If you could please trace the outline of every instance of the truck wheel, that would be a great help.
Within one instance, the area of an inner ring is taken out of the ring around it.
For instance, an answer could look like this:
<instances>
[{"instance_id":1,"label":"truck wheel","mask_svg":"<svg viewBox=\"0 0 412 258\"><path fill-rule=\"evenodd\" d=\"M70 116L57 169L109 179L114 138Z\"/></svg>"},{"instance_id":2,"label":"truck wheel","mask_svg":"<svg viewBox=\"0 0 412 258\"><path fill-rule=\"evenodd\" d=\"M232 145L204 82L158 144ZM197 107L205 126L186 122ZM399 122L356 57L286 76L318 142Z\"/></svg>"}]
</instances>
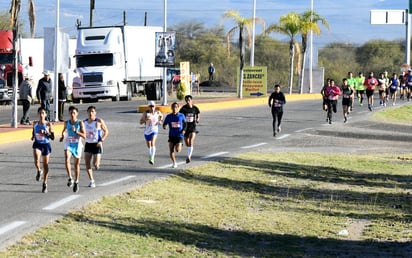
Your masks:
<instances>
[{"instance_id":1,"label":"truck wheel","mask_svg":"<svg viewBox=\"0 0 412 258\"><path fill-rule=\"evenodd\" d=\"M116 95L116 96L112 98L112 101L119 102L120 101L120 97L119 88Z\"/></svg>"}]
</instances>

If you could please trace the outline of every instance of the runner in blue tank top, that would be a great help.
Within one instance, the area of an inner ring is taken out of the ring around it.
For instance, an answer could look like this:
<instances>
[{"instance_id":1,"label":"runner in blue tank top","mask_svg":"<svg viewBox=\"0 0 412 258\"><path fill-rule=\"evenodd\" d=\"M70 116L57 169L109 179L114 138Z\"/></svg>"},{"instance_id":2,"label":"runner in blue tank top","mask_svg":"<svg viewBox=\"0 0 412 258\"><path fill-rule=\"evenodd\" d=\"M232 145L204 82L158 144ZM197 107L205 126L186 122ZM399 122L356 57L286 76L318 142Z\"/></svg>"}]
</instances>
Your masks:
<instances>
[{"instance_id":1,"label":"runner in blue tank top","mask_svg":"<svg viewBox=\"0 0 412 258\"><path fill-rule=\"evenodd\" d=\"M42 192L45 193L48 191L47 188L49 167L48 164L49 164L50 154L52 151L50 140L54 140L54 133L53 129L52 124L46 121L47 113L45 108L40 107L37 112L40 120L33 123L33 127L31 140L33 141L33 150L34 164L37 170L36 181L40 181L41 176L43 173L43 181ZM40 162L40 156L42 157L43 165L43 170L41 169Z\"/></svg>"}]
</instances>

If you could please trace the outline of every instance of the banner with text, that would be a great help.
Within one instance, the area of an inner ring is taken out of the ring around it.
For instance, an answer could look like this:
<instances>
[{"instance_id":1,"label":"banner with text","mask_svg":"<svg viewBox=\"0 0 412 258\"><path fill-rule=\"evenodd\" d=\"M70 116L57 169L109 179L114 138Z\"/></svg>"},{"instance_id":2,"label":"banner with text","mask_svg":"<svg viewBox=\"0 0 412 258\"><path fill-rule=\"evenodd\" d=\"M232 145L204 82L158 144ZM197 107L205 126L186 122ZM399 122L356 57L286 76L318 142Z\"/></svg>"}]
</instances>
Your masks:
<instances>
[{"instance_id":1,"label":"banner with text","mask_svg":"<svg viewBox=\"0 0 412 258\"><path fill-rule=\"evenodd\" d=\"M258 97L267 95L267 66L258 66L250 67L246 66L243 71L243 78L242 95L245 97ZM239 69L238 74L237 78L239 78ZM239 82L236 84L239 85Z\"/></svg>"}]
</instances>

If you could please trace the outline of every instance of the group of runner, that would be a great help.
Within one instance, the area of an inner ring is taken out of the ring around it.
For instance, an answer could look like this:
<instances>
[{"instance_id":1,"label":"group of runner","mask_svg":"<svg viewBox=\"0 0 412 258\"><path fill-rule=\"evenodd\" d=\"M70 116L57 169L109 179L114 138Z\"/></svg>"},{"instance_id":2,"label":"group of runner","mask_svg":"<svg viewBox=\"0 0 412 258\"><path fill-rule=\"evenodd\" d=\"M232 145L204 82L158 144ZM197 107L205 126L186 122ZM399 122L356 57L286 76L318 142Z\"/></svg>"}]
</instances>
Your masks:
<instances>
[{"instance_id":1,"label":"group of runner","mask_svg":"<svg viewBox=\"0 0 412 258\"><path fill-rule=\"evenodd\" d=\"M359 71L358 77L353 77L353 72L348 72L347 77L342 80L342 86L340 87L336 85L334 80L328 78L324 87L322 88L321 93L323 97L323 108L327 113L326 120L330 125L332 122L332 114L337 112L337 105L339 96L342 96L342 106L344 121L346 123L348 119L348 115L353 109L355 95L356 95L360 106L363 106L364 100L366 98L369 111L372 111L374 106L374 101L373 97L377 88L379 94L380 106L387 106L392 101L392 105L396 105L397 93L399 91L401 100L410 100L412 91L412 72L410 69L407 73L403 72L399 77L397 73L393 73L390 77L386 71L379 74L377 79L372 71L366 78L363 73Z\"/></svg>"},{"instance_id":2,"label":"group of runner","mask_svg":"<svg viewBox=\"0 0 412 258\"><path fill-rule=\"evenodd\" d=\"M172 168L177 168L176 153L181 151L183 142L184 141L187 148L187 154L186 163L190 163L194 147L194 142L197 134L196 125L200 120L200 112L197 106L193 105L192 99L192 95L186 95L185 100L186 104L179 109L179 104L175 102L171 104L171 108L172 112L167 115L164 119L162 113L156 109L154 101L148 101L148 109L142 115L139 123L145 125L144 135L149 151L149 163L153 165L156 151L156 142L160 126L163 126L163 130L169 128L169 135L168 139L169 145L169 154L172 161Z\"/></svg>"},{"instance_id":3,"label":"group of runner","mask_svg":"<svg viewBox=\"0 0 412 258\"><path fill-rule=\"evenodd\" d=\"M96 186L93 175L93 171L91 167L91 162L93 158L93 163L95 170L99 169L101 157L103 150L103 141L108 137L109 133L108 129L103 119L97 117L96 107L90 105L87 110L88 118L82 121L78 119L78 109L74 106L70 106L68 110L70 115L70 120L64 121L64 125L59 142L64 142L65 165L68 177L67 187L73 187L73 192L79 192L80 163L83 146L82 139L86 140L84 148L86 170L88 174L90 181L88 186L93 188ZM37 171L36 177L36 181L40 181L42 174L43 176L42 192L47 194L50 155L52 151L50 141L55 139L53 125L47 119L47 112L44 107L40 107L37 112L39 120L33 123L32 138L33 143L32 147L35 167ZM74 165L74 180L72 176L71 160L72 156ZM41 167L41 160L42 159L43 167Z\"/></svg>"}]
</instances>

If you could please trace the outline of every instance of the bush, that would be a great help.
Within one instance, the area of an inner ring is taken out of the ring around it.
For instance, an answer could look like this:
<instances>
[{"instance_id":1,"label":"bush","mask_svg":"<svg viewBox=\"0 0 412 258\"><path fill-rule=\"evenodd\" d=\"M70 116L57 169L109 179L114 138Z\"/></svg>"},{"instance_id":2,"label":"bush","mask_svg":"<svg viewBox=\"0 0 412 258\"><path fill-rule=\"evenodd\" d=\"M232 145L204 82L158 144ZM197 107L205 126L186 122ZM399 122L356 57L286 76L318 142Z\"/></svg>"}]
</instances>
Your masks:
<instances>
[{"instance_id":1,"label":"bush","mask_svg":"<svg viewBox=\"0 0 412 258\"><path fill-rule=\"evenodd\" d=\"M184 83L182 82L181 82L177 85L176 90L176 96L178 100L183 100L186 92L186 87Z\"/></svg>"}]
</instances>

